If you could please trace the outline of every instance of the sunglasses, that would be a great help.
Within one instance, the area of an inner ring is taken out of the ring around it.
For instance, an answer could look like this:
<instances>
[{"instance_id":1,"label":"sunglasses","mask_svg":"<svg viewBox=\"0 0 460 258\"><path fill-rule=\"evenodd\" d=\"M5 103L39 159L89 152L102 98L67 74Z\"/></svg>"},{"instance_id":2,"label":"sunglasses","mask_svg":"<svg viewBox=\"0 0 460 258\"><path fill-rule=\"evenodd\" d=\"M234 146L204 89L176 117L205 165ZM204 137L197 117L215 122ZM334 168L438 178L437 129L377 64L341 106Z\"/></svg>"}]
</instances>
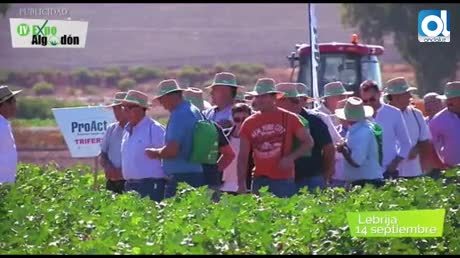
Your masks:
<instances>
[{"instance_id":1,"label":"sunglasses","mask_svg":"<svg viewBox=\"0 0 460 258\"><path fill-rule=\"evenodd\" d=\"M246 117L233 117L233 121L236 123L240 123L246 120L248 118Z\"/></svg>"},{"instance_id":2,"label":"sunglasses","mask_svg":"<svg viewBox=\"0 0 460 258\"><path fill-rule=\"evenodd\" d=\"M377 101L378 100L374 97L372 97L368 99L363 99L363 103L372 103Z\"/></svg>"}]
</instances>

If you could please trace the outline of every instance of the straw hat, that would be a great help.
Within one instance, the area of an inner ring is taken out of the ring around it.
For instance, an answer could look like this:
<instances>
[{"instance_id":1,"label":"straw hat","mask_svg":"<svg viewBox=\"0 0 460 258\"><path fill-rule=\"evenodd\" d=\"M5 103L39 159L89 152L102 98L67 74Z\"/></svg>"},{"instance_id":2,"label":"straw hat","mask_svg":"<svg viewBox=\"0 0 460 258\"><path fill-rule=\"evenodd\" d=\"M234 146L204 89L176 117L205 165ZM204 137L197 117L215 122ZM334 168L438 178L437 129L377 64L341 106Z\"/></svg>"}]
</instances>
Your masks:
<instances>
[{"instance_id":1,"label":"straw hat","mask_svg":"<svg viewBox=\"0 0 460 258\"><path fill-rule=\"evenodd\" d=\"M351 97L346 100L346 102L344 108L338 109L336 109L335 114L338 118L342 120L351 121L355 122L360 121L372 116L374 112L372 107L363 105L363 102L360 98L356 97Z\"/></svg>"},{"instance_id":2,"label":"straw hat","mask_svg":"<svg viewBox=\"0 0 460 258\"><path fill-rule=\"evenodd\" d=\"M404 77L397 77L387 81L385 90L385 94L388 95L396 95L403 94L409 92L415 91L418 89L414 87L410 87L408 82L407 81Z\"/></svg>"},{"instance_id":3,"label":"straw hat","mask_svg":"<svg viewBox=\"0 0 460 258\"><path fill-rule=\"evenodd\" d=\"M221 85L219 86L225 86L237 88L241 88L243 86L237 85L236 78L236 77L233 73L225 72L220 72L222 73L217 73L214 78L213 83L205 89L209 89L215 86Z\"/></svg>"},{"instance_id":4,"label":"straw hat","mask_svg":"<svg viewBox=\"0 0 460 258\"><path fill-rule=\"evenodd\" d=\"M22 90L16 91L11 91L8 86L4 85L1 85L0 88L0 103L2 103L15 96L19 93L23 91Z\"/></svg>"},{"instance_id":5,"label":"straw hat","mask_svg":"<svg viewBox=\"0 0 460 258\"><path fill-rule=\"evenodd\" d=\"M157 87L158 90L157 90L156 94L153 99L157 99L161 97L170 93L181 91L184 91L185 89L179 87L179 86L176 80L172 79L167 79L169 80L165 80L161 81Z\"/></svg>"},{"instance_id":6,"label":"straw hat","mask_svg":"<svg viewBox=\"0 0 460 258\"><path fill-rule=\"evenodd\" d=\"M276 89L276 84L273 78L262 78L257 80L256 84L253 91L247 92L248 95L255 96L259 96L269 94L277 94L277 98L278 98L284 94Z\"/></svg>"},{"instance_id":7,"label":"straw hat","mask_svg":"<svg viewBox=\"0 0 460 258\"><path fill-rule=\"evenodd\" d=\"M127 94L127 92L117 92L115 95L114 99L112 99L112 104L105 106L108 107L112 107L117 106L122 104L122 102L125 98Z\"/></svg>"},{"instance_id":8,"label":"straw hat","mask_svg":"<svg viewBox=\"0 0 460 258\"><path fill-rule=\"evenodd\" d=\"M439 95L438 98L441 99L448 99L458 97L460 97L460 81L455 81L451 82L448 82L445 87L444 94L445 95Z\"/></svg>"},{"instance_id":9,"label":"straw hat","mask_svg":"<svg viewBox=\"0 0 460 258\"><path fill-rule=\"evenodd\" d=\"M296 98L301 97L301 96L297 89L297 83L278 83L280 84L276 84L275 89L280 92L284 93L284 95L280 97L282 98Z\"/></svg>"},{"instance_id":10,"label":"straw hat","mask_svg":"<svg viewBox=\"0 0 460 258\"><path fill-rule=\"evenodd\" d=\"M346 91L345 87L343 86L342 82L338 81L334 81L336 82L331 82L326 84L324 87L324 94L322 98L324 98L336 96L348 95L352 95L355 93L351 91Z\"/></svg>"},{"instance_id":11,"label":"straw hat","mask_svg":"<svg viewBox=\"0 0 460 258\"><path fill-rule=\"evenodd\" d=\"M203 97L203 92L201 89L192 87L188 87L183 93L184 99L187 100L197 107L198 109L203 110L205 109L205 105Z\"/></svg>"},{"instance_id":12,"label":"straw hat","mask_svg":"<svg viewBox=\"0 0 460 258\"><path fill-rule=\"evenodd\" d=\"M122 104L124 103L128 103L135 104L144 108L149 108L148 100L148 96L144 93L139 91L133 90L129 90L126 95L126 97L122 100Z\"/></svg>"}]
</instances>

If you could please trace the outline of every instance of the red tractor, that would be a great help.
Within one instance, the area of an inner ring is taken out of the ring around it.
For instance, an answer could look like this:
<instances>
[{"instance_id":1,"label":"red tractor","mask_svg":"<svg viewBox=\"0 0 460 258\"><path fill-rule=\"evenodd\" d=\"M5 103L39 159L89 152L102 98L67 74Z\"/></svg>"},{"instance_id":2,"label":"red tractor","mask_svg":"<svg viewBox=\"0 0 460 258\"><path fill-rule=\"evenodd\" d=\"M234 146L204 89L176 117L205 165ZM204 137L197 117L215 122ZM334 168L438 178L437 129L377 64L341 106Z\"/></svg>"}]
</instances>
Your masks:
<instances>
[{"instance_id":1,"label":"red tractor","mask_svg":"<svg viewBox=\"0 0 460 258\"><path fill-rule=\"evenodd\" d=\"M319 96L323 96L323 88L325 84L335 81L341 81L347 90L358 93L359 85L366 79L375 80L381 87L382 79L380 65L378 57L383 54L384 50L383 46L359 44L357 35L353 34L351 43L319 43L320 60L319 65L318 84ZM292 77L294 74L295 68L298 67L297 81L306 84L310 91L308 96L312 96L311 79L311 49L309 45L305 44L296 44L296 52L292 52L288 58L293 69Z\"/></svg>"}]
</instances>

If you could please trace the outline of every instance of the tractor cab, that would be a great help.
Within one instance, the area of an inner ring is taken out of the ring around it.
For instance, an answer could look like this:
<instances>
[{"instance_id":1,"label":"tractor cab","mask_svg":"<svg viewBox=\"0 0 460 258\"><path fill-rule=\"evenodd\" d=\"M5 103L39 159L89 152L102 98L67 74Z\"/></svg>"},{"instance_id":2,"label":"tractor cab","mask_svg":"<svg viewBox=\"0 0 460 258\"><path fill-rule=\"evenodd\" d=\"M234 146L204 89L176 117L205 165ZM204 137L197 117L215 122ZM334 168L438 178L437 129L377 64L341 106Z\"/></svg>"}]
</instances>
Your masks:
<instances>
[{"instance_id":1,"label":"tractor cab","mask_svg":"<svg viewBox=\"0 0 460 258\"><path fill-rule=\"evenodd\" d=\"M357 35L353 34L351 43L319 43L320 60L319 64L318 85L319 95L322 96L324 85L330 82L337 81L341 81L347 90L358 93L360 84L365 80L375 80L381 88L382 82L380 65L378 57L383 54L384 48L381 46L359 44ZM311 49L309 45L305 44L296 44L296 52L292 52L288 58L294 71L298 66L297 82L301 82L308 86L309 90L309 96L312 96L311 79Z\"/></svg>"}]
</instances>

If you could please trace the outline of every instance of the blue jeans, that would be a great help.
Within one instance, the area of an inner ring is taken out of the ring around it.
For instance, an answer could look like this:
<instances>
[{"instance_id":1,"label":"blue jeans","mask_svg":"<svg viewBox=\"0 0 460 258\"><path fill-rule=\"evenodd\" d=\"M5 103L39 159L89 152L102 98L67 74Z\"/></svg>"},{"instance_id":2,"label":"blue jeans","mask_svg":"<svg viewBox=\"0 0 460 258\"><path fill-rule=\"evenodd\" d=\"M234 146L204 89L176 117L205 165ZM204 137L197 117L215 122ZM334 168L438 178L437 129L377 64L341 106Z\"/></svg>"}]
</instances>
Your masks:
<instances>
[{"instance_id":1,"label":"blue jeans","mask_svg":"<svg viewBox=\"0 0 460 258\"><path fill-rule=\"evenodd\" d=\"M176 195L177 187L178 183L183 182L188 184L193 187L197 188L205 185L205 178L203 173L184 173L182 174L173 174L167 181L165 189L165 198L169 198L174 196Z\"/></svg>"},{"instance_id":2,"label":"blue jeans","mask_svg":"<svg viewBox=\"0 0 460 258\"><path fill-rule=\"evenodd\" d=\"M268 186L268 190L276 196L281 198L290 197L294 195L297 191L297 188L294 179L271 179L267 177L263 176L259 177L254 177L253 181L252 192L256 194L258 194L261 187Z\"/></svg>"},{"instance_id":3,"label":"blue jeans","mask_svg":"<svg viewBox=\"0 0 460 258\"><path fill-rule=\"evenodd\" d=\"M298 191L299 190L305 187L307 187L310 192L314 192L316 188L324 189L326 187L326 183L323 176L319 175L320 176L315 176L303 178L299 180L296 183Z\"/></svg>"},{"instance_id":4,"label":"blue jeans","mask_svg":"<svg viewBox=\"0 0 460 258\"><path fill-rule=\"evenodd\" d=\"M147 196L152 200L159 202L163 200L165 196L165 183L166 183L165 179L145 178L146 179L132 180L127 180L125 184L125 191L133 191L138 192L142 199Z\"/></svg>"}]
</instances>

